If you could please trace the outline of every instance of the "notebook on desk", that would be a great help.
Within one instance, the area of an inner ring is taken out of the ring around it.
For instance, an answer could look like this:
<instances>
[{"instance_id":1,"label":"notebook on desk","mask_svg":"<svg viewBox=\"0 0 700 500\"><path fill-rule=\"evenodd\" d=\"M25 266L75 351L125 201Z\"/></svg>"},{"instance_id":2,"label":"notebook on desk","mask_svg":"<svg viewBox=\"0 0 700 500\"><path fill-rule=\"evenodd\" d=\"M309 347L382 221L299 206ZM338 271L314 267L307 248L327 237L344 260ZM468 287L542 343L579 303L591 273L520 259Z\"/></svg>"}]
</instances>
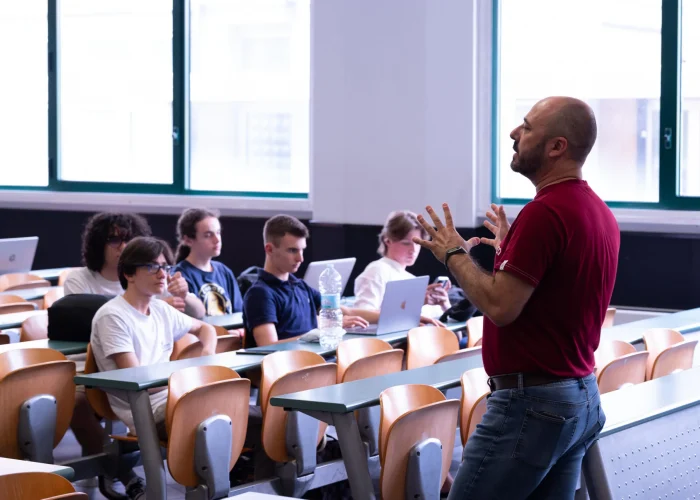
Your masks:
<instances>
[{"instance_id":1,"label":"notebook on desk","mask_svg":"<svg viewBox=\"0 0 700 500\"><path fill-rule=\"evenodd\" d=\"M362 335L380 335L407 330L419 326L420 322L421 309L425 299L425 295L429 280L428 275L409 279L387 282L381 306L378 323L365 328L347 328L346 333Z\"/></svg>"},{"instance_id":2,"label":"notebook on desk","mask_svg":"<svg viewBox=\"0 0 700 500\"><path fill-rule=\"evenodd\" d=\"M31 270L39 238L35 237L29 237L0 239L0 274L17 273L23 273Z\"/></svg>"}]
</instances>

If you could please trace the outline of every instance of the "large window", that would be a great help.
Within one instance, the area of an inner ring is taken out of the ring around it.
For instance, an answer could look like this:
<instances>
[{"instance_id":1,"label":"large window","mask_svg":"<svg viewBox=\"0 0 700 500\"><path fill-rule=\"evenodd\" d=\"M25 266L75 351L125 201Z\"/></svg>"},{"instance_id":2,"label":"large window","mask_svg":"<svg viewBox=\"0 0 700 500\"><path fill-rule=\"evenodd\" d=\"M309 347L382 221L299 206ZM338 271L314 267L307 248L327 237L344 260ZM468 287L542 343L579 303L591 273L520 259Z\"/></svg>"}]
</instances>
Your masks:
<instances>
[{"instance_id":1,"label":"large window","mask_svg":"<svg viewBox=\"0 0 700 500\"><path fill-rule=\"evenodd\" d=\"M154 184L171 184L173 180L172 107L172 5L170 0L61 0L59 14L59 52L60 102L59 127L61 136L58 176L60 180Z\"/></svg>"},{"instance_id":2,"label":"large window","mask_svg":"<svg viewBox=\"0 0 700 500\"><path fill-rule=\"evenodd\" d=\"M679 0L496 0L495 25L498 41L495 56L497 103L494 119L495 175L494 194L497 199L511 201L531 199L535 190L530 181L510 171L513 141L509 137L510 131L520 123L533 104L543 97L554 95L571 95L586 101L594 110L598 124L598 139L584 167L584 177L606 201L624 206L654 206L666 208L693 208L693 201L682 196L700 196L700 38L691 27L700 20L700 2L686 0L681 7ZM677 63L682 46L682 73ZM682 98L676 90L681 84Z\"/></svg>"},{"instance_id":3,"label":"large window","mask_svg":"<svg viewBox=\"0 0 700 500\"><path fill-rule=\"evenodd\" d=\"M310 0L191 0L191 48L190 89L191 149L190 188L200 190L307 193L309 185L309 100L310 46Z\"/></svg>"},{"instance_id":4,"label":"large window","mask_svg":"<svg viewBox=\"0 0 700 500\"><path fill-rule=\"evenodd\" d=\"M306 197L309 189L310 27L310 0L35 0L7 3L0 16L0 57L6 77L0 80L0 152L0 187L34 187L39 189L186 194L197 193Z\"/></svg>"},{"instance_id":5,"label":"large window","mask_svg":"<svg viewBox=\"0 0 700 500\"><path fill-rule=\"evenodd\" d=\"M0 183L11 186L48 186L48 113L47 28L47 3L36 1L3 2L0 15L0 65L3 75L0 81Z\"/></svg>"}]
</instances>

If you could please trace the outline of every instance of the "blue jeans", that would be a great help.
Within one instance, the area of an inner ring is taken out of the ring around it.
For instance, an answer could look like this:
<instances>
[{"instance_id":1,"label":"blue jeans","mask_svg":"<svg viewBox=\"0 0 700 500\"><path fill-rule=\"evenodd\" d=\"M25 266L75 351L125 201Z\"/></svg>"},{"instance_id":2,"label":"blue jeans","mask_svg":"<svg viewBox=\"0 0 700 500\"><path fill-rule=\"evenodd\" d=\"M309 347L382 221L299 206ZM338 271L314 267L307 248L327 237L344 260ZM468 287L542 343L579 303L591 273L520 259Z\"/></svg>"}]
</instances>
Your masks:
<instances>
[{"instance_id":1,"label":"blue jeans","mask_svg":"<svg viewBox=\"0 0 700 500\"><path fill-rule=\"evenodd\" d=\"M513 500L522 499L573 499L581 469L583 455L597 437L605 422L605 416L602 410L595 375L590 375L584 378L566 380L545 385L495 391L487 397L487 412L465 446L463 458L449 495L449 500L474 499L478 500L495 499Z\"/></svg>"}]
</instances>

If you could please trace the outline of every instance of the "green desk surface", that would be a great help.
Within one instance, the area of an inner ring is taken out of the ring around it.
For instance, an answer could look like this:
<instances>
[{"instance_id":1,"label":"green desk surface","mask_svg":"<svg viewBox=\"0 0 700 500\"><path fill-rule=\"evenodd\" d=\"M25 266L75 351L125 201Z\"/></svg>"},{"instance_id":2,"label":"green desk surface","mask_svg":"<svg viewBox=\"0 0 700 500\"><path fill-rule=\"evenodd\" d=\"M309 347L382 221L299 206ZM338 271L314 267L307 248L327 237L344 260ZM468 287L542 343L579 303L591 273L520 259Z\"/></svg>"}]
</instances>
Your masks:
<instances>
[{"instance_id":1,"label":"green desk surface","mask_svg":"<svg viewBox=\"0 0 700 500\"><path fill-rule=\"evenodd\" d=\"M69 480L74 476L74 470L70 467L60 465L48 464L19 460L4 458L0 457L0 475L6 475L25 472L38 472L55 473Z\"/></svg>"},{"instance_id":2,"label":"green desk surface","mask_svg":"<svg viewBox=\"0 0 700 500\"><path fill-rule=\"evenodd\" d=\"M27 301L42 299L48 292L53 289L62 289L63 287L56 287L42 287L38 288L26 289L15 290L4 292L0 292L0 296L5 295L13 295L18 296L22 298Z\"/></svg>"},{"instance_id":3,"label":"green desk surface","mask_svg":"<svg viewBox=\"0 0 700 500\"><path fill-rule=\"evenodd\" d=\"M104 389L111 389L129 391L139 391L167 385L168 379L173 372L189 367L195 366L218 365L228 367L240 372L260 366L264 356L234 352L227 352L210 356L187 359L147 366L109 371L85 375L79 375L74 378L75 384Z\"/></svg>"},{"instance_id":4,"label":"green desk surface","mask_svg":"<svg viewBox=\"0 0 700 500\"><path fill-rule=\"evenodd\" d=\"M304 350L314 352L323 356L327 356L335 354L336 349L325 349L321 347L319 343L309 343L296 340L272 344L265 346L245 349L246 353L267 354L280 351L297 350ZM385 341L391 344L406 341L408 330L396 332L382 335L371 335L345 334L342 339L344 341L359 338L377 338ZM450 329L454 331L466 326L466 322L455 322L445 325Z\"/></svg>"},{"instance_id":5,"label":"green desk surface","mask_svg":"<svg viewBox=\"0 0 700 500\"><path fill-rule=\"evenodd\" d=\"M601 396L602 407L606 415L606 423L600 437L605 436L662 416L679 411L688 407L700 404L700 366L690 369L605 394Z\"/></svg>"},{"instance_id":6,"label":"green desk surface","mask_svg":"<svg viewBox=\"0 0 700 500\"><path fill-rule=\"evenodd\" d=\"M10 344L0 345L0 353L11 350L35 348L49 348L60 352L65 355L87 353L88 342L62 341L43 339L41 340L13 343Z\"/></svg>"},{"instance_id":7,"label":"green desk surface","mask_svg":"<svg viewBox=\"0 0 700 500\"><path fill-rule=\"evenodd\" d=\"M207 323L216 326L220 326L227 329L235 329L244 327L243 320L241 311L236 313L217 316L207 316L202 319Z\"/></svg>"},{"instance_id":8,"label":"green desk surface","mask_svg":"<svg viewBox=\"0 0 700 500\"><path fill-rule=\"evenodd\" d=\"M467 370L483 366L479 350L478 355L465 359L447 362L416 369L398 372L387 375L319 388L271 398L270 405L296 410L320 411L334 413L347 413L365 407L373 406L379 404L379 396L382 391L393 386L408 384L424 384L431 385L441 390L459 386L462 374Z\"/></svg>"},{"instance_id":9,"label":"green desk surface","mask_svg":"<svg viewBox=\"0 0 700 500\"><path fill-rule=\"evenodd\" d=\"M32 274L38 276L43 279L51 281L57 281L59 276L61 272L67 269L71 269L73 267L61 267L59 268L44 269L38 270L33 270L29 272Z\"/></svg>"},{"instance_id":10,"label":"green desk surface","mask_svg":"<svg viewBox=\"0 0 700 500\"><path fill-rule=\"evenodd\" d=\"M30 311L6 314L0 315L0 330L12 328L17 328L21 327L22 322L28 318L33 316L40 315L46 315L48 311L44 310L33 310L35 311Z\"/></svg>"},{"instance_id":11,"label":"green desk surface","mask_svg":"<svg viewBox=\"0 0 700 500\"><path fill-rule=\"evenodd\" d=\"M645 331L652 328L667 328L677 330L684 334L700 331L700 308L696 308L688 310L659 316L648 319L632 322L621 325L603 329L601 337L601 340L622 340L633 344L642 342L642 336Z\"/></svg>"}]
</instances>

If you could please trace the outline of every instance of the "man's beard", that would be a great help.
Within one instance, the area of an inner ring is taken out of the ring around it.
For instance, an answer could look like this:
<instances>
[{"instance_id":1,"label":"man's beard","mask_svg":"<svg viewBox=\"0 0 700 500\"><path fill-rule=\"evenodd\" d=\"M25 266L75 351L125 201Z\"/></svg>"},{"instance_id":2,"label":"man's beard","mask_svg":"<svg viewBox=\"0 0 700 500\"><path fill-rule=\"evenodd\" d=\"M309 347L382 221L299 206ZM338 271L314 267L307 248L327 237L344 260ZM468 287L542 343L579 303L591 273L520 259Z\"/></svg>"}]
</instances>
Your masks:
<instances>
[{"instance_id":1,"label":"man's beard","mask_svg":"<svg viewBox=\"0 0 700 500\"><path fill-rule=\"evenodd\" d=\"M514 172L519 173L527 178L531 178L541 168L543 159L546 141L543 140L534 147L527 151L522 152L520 151L517 142L514 147L518 156L511 161L511 168Z\"/></svg>"}]
</instances>

